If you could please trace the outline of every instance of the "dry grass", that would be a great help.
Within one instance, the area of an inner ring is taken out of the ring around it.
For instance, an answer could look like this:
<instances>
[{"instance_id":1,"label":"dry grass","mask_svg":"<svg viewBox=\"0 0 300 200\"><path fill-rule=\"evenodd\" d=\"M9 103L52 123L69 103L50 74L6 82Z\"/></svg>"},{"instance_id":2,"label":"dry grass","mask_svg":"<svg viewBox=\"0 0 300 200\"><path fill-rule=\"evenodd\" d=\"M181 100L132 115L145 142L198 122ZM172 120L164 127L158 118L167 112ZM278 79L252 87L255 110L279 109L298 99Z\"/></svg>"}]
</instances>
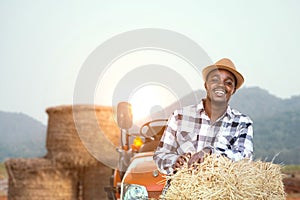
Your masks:
<instances>
[{"instance_id":1,"label":"dry grass","mask_svg":"<svg viewBox=\"0 0 300 200\"><path fill-rule=\"evenodd\" d=\"M37 199L75 199L76 195L77 187L76 183L77 177L77 173L54 165L50 160L42 158L25 159L21 158L17 158L15 159L10 159L5 162L6 169L9 175L9 181L8 198L11 199L33 200Z\"/></svg>"},{"instance_id":2,"label":"dry grass","mask_svg":"<svg viewBox=\"0 0 300 200\"><path fill-rule=\"evenodd\" d=\"M195 170L188 169L186 164L183 168L178 170L176 174L166 177L171 180L171 185L164 198L165 199L188 199L217 200L221 199L226 200L248 199L259 200L259 199L282 200L286 198L284 190L284 186L282 181L281 166L272 163L257 161L242 160L237 162L233 162L223 156L211 155L206 157L203 163L199 164Z\"/></svg>"},{"instance_id":3,"label":"dry grass","mask_svg":"<svg viewBox=\"0 0 300 200\"><path fill-rule=\"evenodd\" d=\"M19 159L10 159L5 162L6 170L8 174L8 199L21 200L27 200L53 199L57 200L76 199L105 199L106 195L103 187L109 185L109 179L112 173L111 168L101 163L100 162L102 157L112 167L117 159L117 154L114 142L119 140L119 130L113 118L113 111L111 107L107 107L88 105L76 105L72 106L59 106L46 109L49 114L46 145L48 152L44 158Z\"/></svg>"},{"instance_id":4,"label":"dry grass","mask_svg":"<svg viewBox=\"0 0 300 200\"><path fill-rule=\"evenodd\" d=\"M48 122L47 139L46 145L48 152L46 157L56 162L62 163L68 167L83 167L97 165L100 159L105 159L106 163L112 163L113 166L116 161L117 153L115 150L115 143L119 142L120 133L116 123L113 119L113 111L111 107L107 107L87 105L75 105L71 106L65 106L51 107L46 110L49 116Z\"/></svg>"}]
</instances>

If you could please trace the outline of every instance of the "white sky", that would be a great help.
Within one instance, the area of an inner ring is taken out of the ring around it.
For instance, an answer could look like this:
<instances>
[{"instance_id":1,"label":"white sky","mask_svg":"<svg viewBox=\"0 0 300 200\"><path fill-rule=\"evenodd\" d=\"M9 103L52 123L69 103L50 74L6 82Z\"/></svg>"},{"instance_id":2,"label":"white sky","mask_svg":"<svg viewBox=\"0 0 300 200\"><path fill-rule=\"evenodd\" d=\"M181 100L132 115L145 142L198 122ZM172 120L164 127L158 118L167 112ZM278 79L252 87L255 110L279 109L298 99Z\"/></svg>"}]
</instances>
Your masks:
<instances>
[{"instance_id":1,"label":"white sky","mask_svg":"<svg viewBox=\"0 0 300 200\"><path fill-rule=\"evenodd\" d=\"M74 87L78 73L83 63L92 51L105 41L118 34L140 28L159 28L171 30L185 35L199 44L214 61L224 57L229 57L235 62L236 66L246 78L245 87L258 86L281 98L288 98L294 95L299 95L300 80L299 76L300 50L300 1L294 0L245 1L233 0L220 1L214 0L208 1L197 0L183 1L167 0L163 1L157 0L146 1L141 0L115 1L80 1L68 0L64 1L38 0L1 0L0 5L0 96L0 111L24 112L46 124L47 117L45 110L48 107L65 104L72 104Z\"/></svg>"}]
</instances>

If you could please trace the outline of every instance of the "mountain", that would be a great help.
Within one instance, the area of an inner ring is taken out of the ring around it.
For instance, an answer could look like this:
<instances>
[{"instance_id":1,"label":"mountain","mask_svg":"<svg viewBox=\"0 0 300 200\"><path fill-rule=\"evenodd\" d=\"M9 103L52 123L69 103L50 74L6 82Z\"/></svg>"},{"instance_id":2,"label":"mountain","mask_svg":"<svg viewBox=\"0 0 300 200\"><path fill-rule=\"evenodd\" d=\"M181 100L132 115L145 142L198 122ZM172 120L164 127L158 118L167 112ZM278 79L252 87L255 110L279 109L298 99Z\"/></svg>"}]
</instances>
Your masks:
<instances>
[{"instance_id":1,"label":"mountain","mask_svg":"<svg viewBox=\"0 0 300 200\"><path fill-rule=\"evenodd\" d=\"M46 139L46 126L40 122L23 113L18 113L4 112L0 111L0 162L2 162L6 159L12 157L39 157L45 155L46 153L45 143Z\"/></svg>"},{"instance_id":2,"label":"mountain","mask_svg":"<svg viewBox=\"0 0 300 200\"><path fill-rule=\"evenodd\" d=\"M269 92L258 87L252 87L248 88L243 88L239 90L233 95L231 100L230 103L231 107L235 108L242 112L243 113L245 113L251 117L257 119L255 118L266 117L271 116L277 113L278 111L283 109L283 105L282 104L284 100L275 96L270 94Z\"/></svg>"},{"instance_id":3,"label":"mountain","mask_svg":"<svg viewBox=\"0 0 300 200\"><path fill-rule=\"evenodd\" d=\"M300 164L300 158L299 154L300 150L300 139L299 135L300 125L300 107L296 110L290 111L283 111L271 117L261 118L254 121L255 125L254 129L255 137L254 141L255 143L255 150L257 158L267 158L267 160L271 160L274 158L275 162L287 164ZM279 155L275 158L274 157L279 153Z\"/></svg>"},{"instance_id":4,"label":"mountain","mask_svg":"<svg viewBox=\"0 0 300 200\"><path fill-rule=\"evenodd\" d=\"M244 88L237 92L233 97L231 104L232 107L236 108L242 112L248 114L252 119L254 123L254 137L255 157L259 159L265 159L269 161L273 160L277 163L292 164L300 164L300 158L299 154L300 150L300 96L294 96L288 99L282 99L270 94L266 91L257 87L251 88Z\"/></svg>"}]
</instances>

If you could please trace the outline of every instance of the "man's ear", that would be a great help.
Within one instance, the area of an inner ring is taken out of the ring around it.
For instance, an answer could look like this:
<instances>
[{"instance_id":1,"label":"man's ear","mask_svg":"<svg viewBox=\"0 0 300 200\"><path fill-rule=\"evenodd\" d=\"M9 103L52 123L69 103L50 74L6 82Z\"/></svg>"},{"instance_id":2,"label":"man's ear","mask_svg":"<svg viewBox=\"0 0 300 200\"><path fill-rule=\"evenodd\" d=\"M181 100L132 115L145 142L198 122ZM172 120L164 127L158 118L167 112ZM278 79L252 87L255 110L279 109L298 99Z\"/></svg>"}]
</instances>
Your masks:
<instances>
[{"instance_id":1,"label":"man's ear","mask_svg":"<svg viewBox=\"0 0 300 200\"><path fill-rule=\"evenodd\" d=\"M204 82L204 86L207 91L207 86L206 82Z\"/></svg>"},{"instance_id":2,"label":"man's ear","mask_svg":"<svg viewBox=\"0 0 300 200\"><path fill-rule=\"evenodd\" d=\"M232 93L232 95L235 94L236 90L236 88L235 88Z\"/></svg>"}]
</instances>

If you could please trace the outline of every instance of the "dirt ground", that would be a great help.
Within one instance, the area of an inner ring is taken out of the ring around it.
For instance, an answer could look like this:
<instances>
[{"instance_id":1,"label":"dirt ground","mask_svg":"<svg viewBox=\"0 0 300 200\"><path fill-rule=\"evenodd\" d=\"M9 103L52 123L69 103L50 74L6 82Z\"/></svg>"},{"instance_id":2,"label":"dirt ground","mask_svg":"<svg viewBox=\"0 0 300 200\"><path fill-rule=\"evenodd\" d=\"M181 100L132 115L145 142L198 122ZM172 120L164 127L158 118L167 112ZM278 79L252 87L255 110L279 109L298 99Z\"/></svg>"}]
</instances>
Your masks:
<instances>
[{"instance_id":1,"label":"dirt ground","mask_svg":"<svg viewBox=\"0 0 300 200\"><path fill-rule=\"evenodd\" d=\"M285 186L285 190L288 195L287 198L287 200L300 200L300 174L295 174L297 175L290 176L283 179L283 182Z\"/></svg>"}]
</instances>

